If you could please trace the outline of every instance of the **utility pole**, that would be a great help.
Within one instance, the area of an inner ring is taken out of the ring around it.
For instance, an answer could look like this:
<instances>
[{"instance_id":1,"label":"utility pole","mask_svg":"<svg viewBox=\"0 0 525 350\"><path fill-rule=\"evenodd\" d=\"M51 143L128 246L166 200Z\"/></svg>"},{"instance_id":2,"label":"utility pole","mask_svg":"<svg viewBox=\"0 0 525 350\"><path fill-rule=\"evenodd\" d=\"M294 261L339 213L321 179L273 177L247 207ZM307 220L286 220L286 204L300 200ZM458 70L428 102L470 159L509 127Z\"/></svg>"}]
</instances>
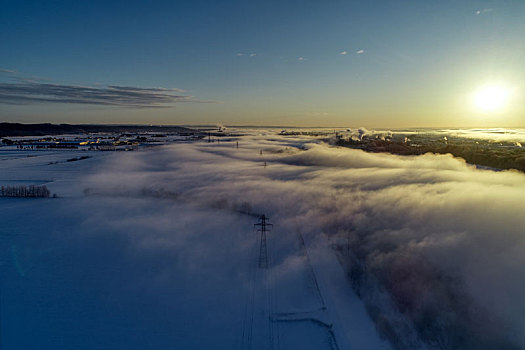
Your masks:
<instances>
[{"instance_id":1,"label":"utility pole","mask_svg":"<svg viewBox=\"0 0 525 350\"><path fill-rule=\"evenodd\" d=\"M268 269L268 256L267 251L266 232L268 232L268 226L270 229L274 228L272 224L267 223L268 218L263 214L259 219L259 223L253 225L261 227L256 232L261 232L260 245L259 265L258 263L259 268Z\"/></svg>"}]
</instances>

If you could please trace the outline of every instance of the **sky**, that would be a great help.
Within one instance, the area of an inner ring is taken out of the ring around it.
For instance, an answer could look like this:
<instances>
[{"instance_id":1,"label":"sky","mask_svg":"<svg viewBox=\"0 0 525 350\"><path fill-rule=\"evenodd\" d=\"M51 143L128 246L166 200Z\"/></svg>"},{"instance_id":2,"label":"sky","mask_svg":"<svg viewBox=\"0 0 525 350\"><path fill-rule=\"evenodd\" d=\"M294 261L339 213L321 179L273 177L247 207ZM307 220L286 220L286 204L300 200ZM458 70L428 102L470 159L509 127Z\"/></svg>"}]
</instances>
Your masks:
<instances>
[{"instance_id":1,"label":"sky","mask_svg":"<svg viewBox=\"0 0 525 350\"><path fill-rule=\"evenodd\" d=\"M401 127L525 127L525 2L518 0L486 1L308 1L96 1L47 1L3 0L0 5L0 121L14 122L180 124ZM488 100L493 108L480 107L480 95L482 104Z\"/></svg>"}]
</instances>

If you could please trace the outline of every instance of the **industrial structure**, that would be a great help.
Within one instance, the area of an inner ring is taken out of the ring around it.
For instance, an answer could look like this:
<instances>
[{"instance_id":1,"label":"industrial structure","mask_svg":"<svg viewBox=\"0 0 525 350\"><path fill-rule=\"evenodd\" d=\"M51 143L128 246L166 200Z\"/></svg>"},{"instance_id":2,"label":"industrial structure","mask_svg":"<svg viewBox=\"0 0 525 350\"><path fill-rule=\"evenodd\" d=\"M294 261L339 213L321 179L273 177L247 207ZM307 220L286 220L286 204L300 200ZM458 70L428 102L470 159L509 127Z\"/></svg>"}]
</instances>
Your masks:
<instances>
[{"instance_id":1,"label":"industrial structure","mask_svg":"<svg viewBox=\"0 0 525 350\"><path fill-rule=\"evenodd\" d=\"M261 233L260 243L260 247L259 262L258 264L259 268L268 269L268 254L267 249L266 232L269 232L268 228L272 229L274 225L267 223L268 218L263 214L259 219L259 223L253 225L261 227L256 231Z\"/></svg>"}]
</instances>

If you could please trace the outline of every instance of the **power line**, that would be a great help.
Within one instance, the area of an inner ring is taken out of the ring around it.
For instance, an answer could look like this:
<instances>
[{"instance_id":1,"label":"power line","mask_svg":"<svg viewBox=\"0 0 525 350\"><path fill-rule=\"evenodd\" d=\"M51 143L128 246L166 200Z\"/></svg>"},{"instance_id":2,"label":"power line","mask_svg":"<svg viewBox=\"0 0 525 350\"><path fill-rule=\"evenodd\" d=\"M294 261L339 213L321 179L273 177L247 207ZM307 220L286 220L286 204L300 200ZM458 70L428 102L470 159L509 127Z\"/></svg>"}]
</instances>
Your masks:
<instances>
[{"instance_id":1,"label":"power line","mask_svg":"<svg viewBox=\"0 0 525 350\"><path fill-rule=\"evenodd\" d=\"M267 223L268 218L263 214L259 219L259 223L253 225L261 227L256 231L261 233L260 241L260 245L259 264L258 263L259 268L268 269L268 256L267 249L266 232L269 232L268 228L273 229L273 224Z\"/></svg>"}]
</instances>

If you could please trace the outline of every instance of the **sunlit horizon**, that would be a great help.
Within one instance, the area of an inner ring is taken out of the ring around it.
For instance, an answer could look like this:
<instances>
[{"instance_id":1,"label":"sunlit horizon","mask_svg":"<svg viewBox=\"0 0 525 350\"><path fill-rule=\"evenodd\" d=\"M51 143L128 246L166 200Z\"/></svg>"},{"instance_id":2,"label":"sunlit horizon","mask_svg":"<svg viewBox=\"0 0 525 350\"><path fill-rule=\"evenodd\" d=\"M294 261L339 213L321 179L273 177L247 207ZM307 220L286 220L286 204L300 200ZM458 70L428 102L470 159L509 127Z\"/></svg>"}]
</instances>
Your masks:
<instances>
[{"instance_id":1,"label":"sunlit horizon","mask_svg":"<svg viewBox=\"0 0 525 350\"><path fill-rule=\"evenodd\" d=\"M225 1L220 4L206 1L154 2L146 5L140 2L70 2L61 0L51 6L30 1L11 2L5 5L0 16L0 34L4 48L0 57L0 120L8 122L41 123L168 124L172 125L203 124L248 125L403 127L522 127L525 122L525 78L523 62L525 51L525 2L488 3L471 1L395 3L384 1L346 3L302 2Z\"/></svg>"}]
</instances>

